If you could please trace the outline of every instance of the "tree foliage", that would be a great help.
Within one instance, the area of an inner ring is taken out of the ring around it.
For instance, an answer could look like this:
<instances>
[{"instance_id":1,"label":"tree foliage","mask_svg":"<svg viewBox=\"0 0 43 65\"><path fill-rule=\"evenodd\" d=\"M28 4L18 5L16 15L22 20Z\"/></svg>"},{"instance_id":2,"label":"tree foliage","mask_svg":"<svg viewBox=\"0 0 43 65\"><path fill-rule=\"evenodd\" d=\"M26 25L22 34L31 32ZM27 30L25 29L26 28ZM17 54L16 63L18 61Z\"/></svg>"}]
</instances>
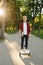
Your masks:
<instances>
[{"instance_id":1,"label":"tree foliage","mask_svg":"<svg viewBox=\"0 0 43 65\"><path fill-rule=\"evenodd\" d=\"M6 4L6 14L7 12L6 16L7 14L6 19L6 23L9 25L14 27L17 26L17 22L18 22L20 18L19 19L20 15L20 11L19 2L16 1L18 0L9 0L11 1L7 1ZM7 26L7 25L6 24L6 26Z\"/></svg>"},{"instance_id":2,"label":"tree foliage","mask_svg":"<svg viewBox=\"0 0 43 65\"><path fill-rule=\"evenodd\" d=\"M9 25L10 23L10 27L12 25L14 28L16 25L17 29L19 25L19 21L21 16L22 15L26 14L30 22L31 21L32 23L32 14L31 7L33 9L35 8L33 8L34 4L30 2L33 0L7 0L6 7L7 14L6 19L6 23ZM35 11L35 18L38 13L38 8L36 6ZM23 12L19 11L21 10L19 9L24 7L25 9L24 8ZM41 0L41 1L43 5L43 0ZM38 4L35 5L40 6ZM34 11L35 10L33 10L33 11ZM8 23L7 23L7 22L8 22Z\"/></svg>"}]
</instances>

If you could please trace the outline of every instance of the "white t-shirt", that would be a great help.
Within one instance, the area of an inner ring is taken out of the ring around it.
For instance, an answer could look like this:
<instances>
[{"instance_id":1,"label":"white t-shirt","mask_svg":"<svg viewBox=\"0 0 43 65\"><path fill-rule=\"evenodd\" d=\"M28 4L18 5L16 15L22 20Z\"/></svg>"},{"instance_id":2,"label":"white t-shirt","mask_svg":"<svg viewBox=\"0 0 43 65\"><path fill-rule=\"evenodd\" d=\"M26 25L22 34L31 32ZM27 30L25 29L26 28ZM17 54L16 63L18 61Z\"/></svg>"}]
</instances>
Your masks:
<instances>
[{"instance_id":1,"label":"white t-shirt","mask_svg":"<svg viewBox=\"0 0 43 65\"><path fill-rule=\"evenodd\" d=\"M27 35L27 22L23 22L23 35Z\"/></svg>"}]
</instances>

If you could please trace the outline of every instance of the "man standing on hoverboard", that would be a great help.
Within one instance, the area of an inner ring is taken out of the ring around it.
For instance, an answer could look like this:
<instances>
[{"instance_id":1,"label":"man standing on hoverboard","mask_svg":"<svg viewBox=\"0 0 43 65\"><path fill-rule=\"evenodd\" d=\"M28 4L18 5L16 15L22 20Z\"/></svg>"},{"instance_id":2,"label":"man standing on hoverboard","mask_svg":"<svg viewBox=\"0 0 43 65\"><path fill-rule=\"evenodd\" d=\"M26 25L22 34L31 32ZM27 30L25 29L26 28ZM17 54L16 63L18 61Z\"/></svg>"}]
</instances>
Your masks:
<instances>
[{"instance_id":1,"label":"man standing on hoverboard","mask_svg":"<svg viewBox=\"0 0 43 65\"><path fill-rule=\"evenodd\" d=\"M19 33L21 37L21 48L22 50L20 51L23 51L24 40L25 38L25 48L27 52L28 41L30 30L30 24L28 20L27 22L27 16L24 15L23 17L23 21L20 22L19 31Z\"/></svg>"}]
</instances>

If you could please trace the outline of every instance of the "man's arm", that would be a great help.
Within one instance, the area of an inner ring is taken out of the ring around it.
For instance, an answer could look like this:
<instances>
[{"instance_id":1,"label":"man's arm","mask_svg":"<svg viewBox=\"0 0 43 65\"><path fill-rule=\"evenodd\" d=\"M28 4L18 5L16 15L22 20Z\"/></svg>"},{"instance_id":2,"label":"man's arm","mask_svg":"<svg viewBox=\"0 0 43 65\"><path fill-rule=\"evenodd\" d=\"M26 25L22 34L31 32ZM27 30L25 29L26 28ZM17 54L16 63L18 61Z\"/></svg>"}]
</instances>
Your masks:
<instances>
[{"instance_id":1,"label":"man's arm","mask_svg":"<svg viewBox=\"0 0 43 65\"><path fill-rule=\"evenodd\" d=\"M30 23L28 21L28 27L29 31L28 36L29 38L30 28Z\"/></svg>"},{"instance_id":2,"label":"man's arm","mask_svg":"<svg viewBox=\"0 0 43 65\"><path fill-rule=\"evenodd\" d=\"M21 24L20 22L19 31L19 35L22 36L21 31Z\"/></svg>"}]
</instances>

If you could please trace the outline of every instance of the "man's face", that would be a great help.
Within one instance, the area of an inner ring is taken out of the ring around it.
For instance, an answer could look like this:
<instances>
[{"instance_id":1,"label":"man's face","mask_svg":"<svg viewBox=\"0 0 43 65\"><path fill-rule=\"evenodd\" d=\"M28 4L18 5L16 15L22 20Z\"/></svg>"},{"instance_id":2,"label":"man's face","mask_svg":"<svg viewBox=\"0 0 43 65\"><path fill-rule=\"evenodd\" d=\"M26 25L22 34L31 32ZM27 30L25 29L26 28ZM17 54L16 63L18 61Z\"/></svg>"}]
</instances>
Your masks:
<instances>
[{"instance_id":1,"label":"man's face","mask_svg":"<svg viewBox=\"0 0 43 65\"><path fill-rule=\"evenodd\" d=\"M27 16L23 16L23 21L26 21L27 20Z\"/></svg>"}]
</instances>

